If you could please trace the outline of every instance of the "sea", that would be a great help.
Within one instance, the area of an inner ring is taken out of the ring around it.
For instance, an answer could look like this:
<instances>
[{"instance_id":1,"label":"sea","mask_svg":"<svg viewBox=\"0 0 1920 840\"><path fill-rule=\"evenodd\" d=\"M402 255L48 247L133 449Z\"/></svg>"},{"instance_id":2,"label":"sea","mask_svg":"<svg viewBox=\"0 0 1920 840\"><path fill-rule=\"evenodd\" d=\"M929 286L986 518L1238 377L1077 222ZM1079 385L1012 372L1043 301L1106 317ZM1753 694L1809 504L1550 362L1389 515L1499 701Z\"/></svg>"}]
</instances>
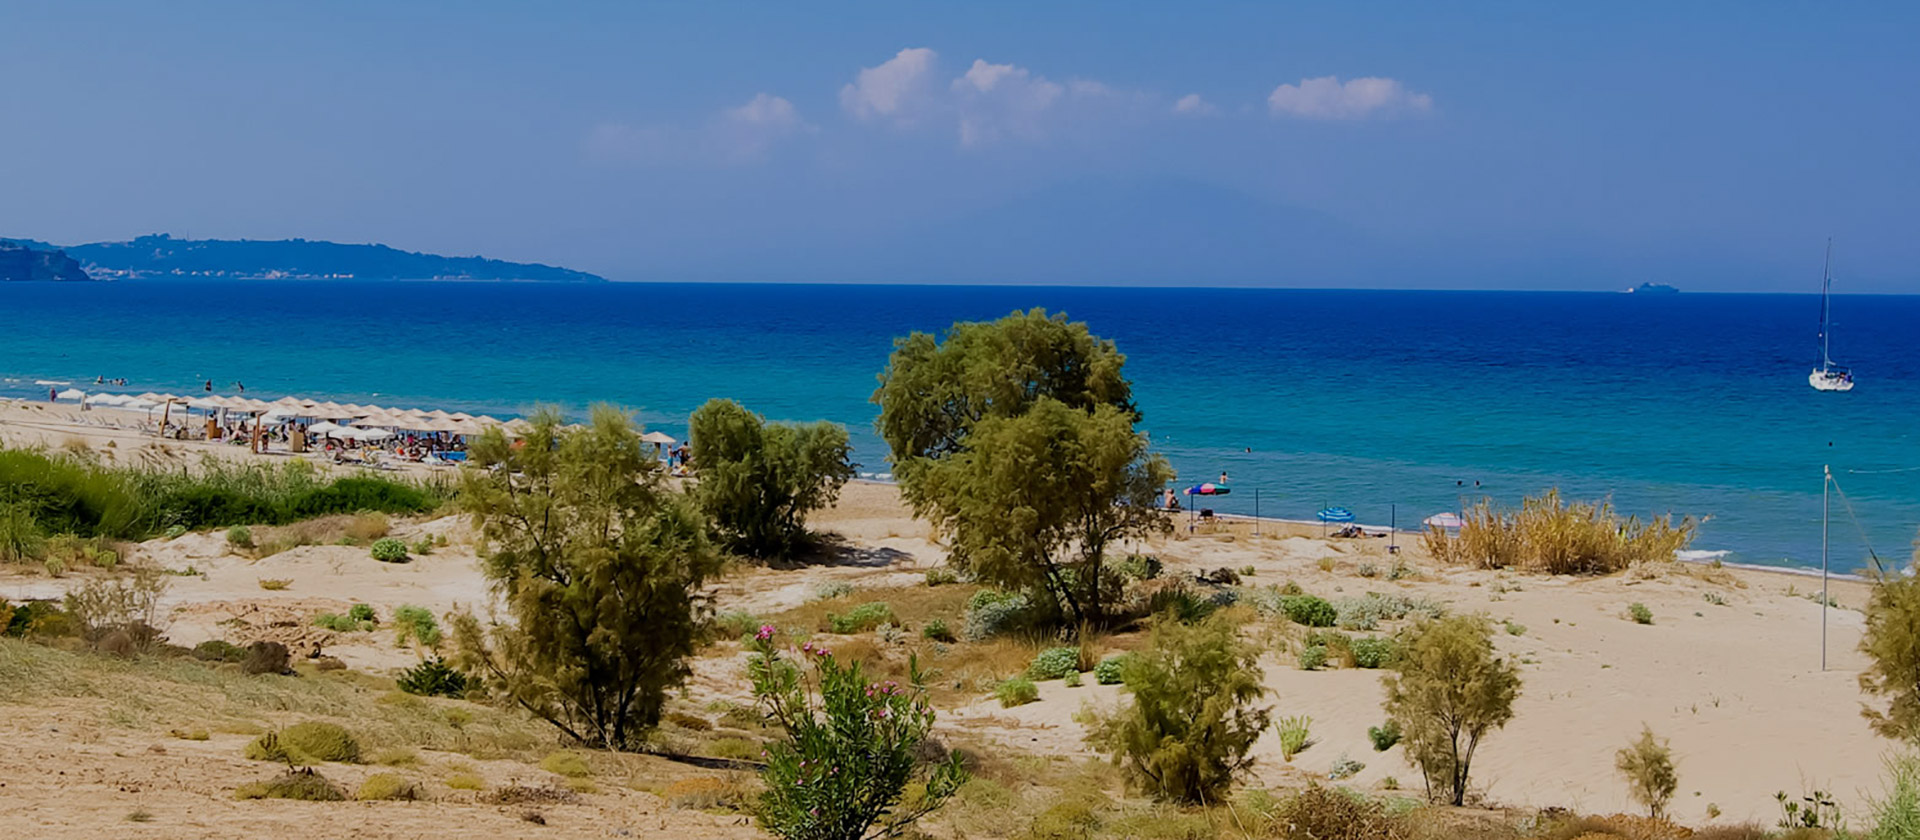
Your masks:
<instances>
[{"instance_id":1,"label":"sea","mask_svg":"<svg viewBox=\"0 0 1920 840\"><path fill-rule=\"evenodd\" d=\"M1854 572L1874 556L1904 566L1920 523L1920 296L1835 296L1832 353L1857 373L1851 393L1816 393L1806 379L1817 358L1817 295L1771 295L871 285L617 284L307 281L129 281L79 284L0 284L0 394L45 400L51 381L91 390L96 376L130 380L119 392L234 393L270 398L286 395L511 416L547 404L578 415L600 401L632 409L646 426L683 438L688 413L710 398L729 397L775 420L839 422L849 428L862 475L885 481L890 472L870 398L896 337L1040 306L1084 322L1123 351L1146 431L1186 484L1223 481L1233 492L1203 502L1220 512L1306 520L1328 506L1347 507L1361 523L1416 528L1422 519L1484 497L1506 505L1557 486L1570 499L1608 499L1621 514L1693 516L1702 521L1690 557L1805 568L1821 564L1823 502L1831 510L1831 568Z\"/></svg>"}]
</instances>

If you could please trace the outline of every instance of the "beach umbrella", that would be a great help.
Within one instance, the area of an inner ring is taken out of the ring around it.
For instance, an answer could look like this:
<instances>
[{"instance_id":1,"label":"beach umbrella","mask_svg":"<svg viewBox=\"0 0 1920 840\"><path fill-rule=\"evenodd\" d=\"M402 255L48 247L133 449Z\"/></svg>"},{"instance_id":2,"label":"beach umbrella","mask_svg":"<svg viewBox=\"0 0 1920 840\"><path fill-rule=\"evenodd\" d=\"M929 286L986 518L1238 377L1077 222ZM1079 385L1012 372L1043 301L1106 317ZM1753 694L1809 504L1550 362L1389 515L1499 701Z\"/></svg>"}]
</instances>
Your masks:
<instances>
[{"instance_id":1,"label":"beach umbrella","mask_svg":"<svg viewBox=\"0 0 1920 840\"><path fill-rule=\"evenodd\" d=\"M85 400L87 396L86 392L73 388L67 388L56 393L56 398L62 400Z\"/></svg>"},{"instance_id":2,"label":"beach umbrella","mask_svg":"<svg viewBox=\"0 0 1920 840\"><path fill-rule=\"evenodd\" d=\"M1444 529L1457 529L1462 527L1466 524L1464 519L1457 514L1450 512L1443 512L1431 516L1422 521L1424 525Z\"/></svg>"},{"instance_id":3,"label":"beach umbrella","mask_svg":"<svg viewBox=\"0 0 1920 840\"><path fill-rule=\"evenodd\" d=\"M1351 511L1343 507L1328 507L1320 510L1316 513L1316 517L1323 523L1350 523L1355 519Z\"/></svg>"},{"instance_id":4,"label":"beach umbrella","mask_svg":"<svg viewBox=\"0 0 1920 840\"><path fill-rule=\"evenodd\" d=\"M656 431L651 431L642 435L640 439L643 443L648 443L666 445L676 443L676 439L663 433Z\"/></svg>"},{"instance_id":5,"label":"beach umbrella","mask_svg":"<svg viewBox=\"0 0 1920 840\"><path fill-rule=\"evenodd\" d=\"M308 427L307 431L316 434L330 434L346 428L330 421L321 421Z\"/></svg>"},{"instance_id":6,"label":"beach umbrella","mask_svg":"<svg viewBox=\"0 0 1920 840\"><path fill-rule=\"evenodd\" d=\"M1231 489L1226 486L1213 483L1204 483L1187 488L1184 492L1189 496L1198 495L1226 495L1231 493Z\"/></svg>"},{"instance_id":7,"label":"beach umbrella","mask_svg":"<svg viewBox=\"0 0 1920 840\"><path fill-rule=\"evenodd\" d=\"M122 395L106 393L98 393L85 397L85 403L93 405L116 406L121 404L128 398Z\"/></svg>"},{"instance_id":8,"label":"beach umbrella","mask_svg":"<svg viewBox=\"0 0 1920 840\"><path fill-rule=\"evenodd\" d=\"M383 429L363 429L354 433L354 437L362 441L376 441L388 439L396 436L394 431Z\"/></svg>"}]
</instances>

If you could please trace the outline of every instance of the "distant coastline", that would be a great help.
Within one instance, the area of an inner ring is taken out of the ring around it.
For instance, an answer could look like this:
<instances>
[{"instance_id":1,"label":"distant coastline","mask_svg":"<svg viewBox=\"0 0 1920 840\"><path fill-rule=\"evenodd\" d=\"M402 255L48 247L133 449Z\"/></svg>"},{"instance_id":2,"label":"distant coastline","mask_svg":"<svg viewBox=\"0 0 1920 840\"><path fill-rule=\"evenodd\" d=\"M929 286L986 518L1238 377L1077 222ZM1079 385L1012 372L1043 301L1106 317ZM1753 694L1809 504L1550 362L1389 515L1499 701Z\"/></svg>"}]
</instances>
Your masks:
<instances>
[{"instance_id":1,"label":"distant coastline","mask_svg":"<svg viewBox=\"0 0 1920 840\"><path fill-rule=\"evenodd\" d=\"M101 242L69 246L52 252L72 261L83 275L58 279L131 280L183 279L256 281L271 280L439 280L568 283L605 283L607 278L585 272L538 263L519 263L476 256L456 257L405 251L378 244L348 244L302 239L276 240L188 240L157 233L124 242ZM28 240L2 240L47 254L54 246Z\"/></svg>"}]
</instances>

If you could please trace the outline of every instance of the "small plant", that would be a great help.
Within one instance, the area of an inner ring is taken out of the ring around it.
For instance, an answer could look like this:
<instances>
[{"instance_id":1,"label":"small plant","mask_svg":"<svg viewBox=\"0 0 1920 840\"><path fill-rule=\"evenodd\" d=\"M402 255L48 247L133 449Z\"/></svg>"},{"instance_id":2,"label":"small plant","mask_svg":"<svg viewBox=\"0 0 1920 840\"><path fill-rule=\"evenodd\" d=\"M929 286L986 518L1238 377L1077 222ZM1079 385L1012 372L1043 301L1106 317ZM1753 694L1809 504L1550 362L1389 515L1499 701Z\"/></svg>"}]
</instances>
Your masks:
<instances>
[{"instance_id":1,"label":"small plant","mask_svg":"<svg viewBox=\"0 0 1920 840\"><path fill-rule=\"evenodd\" d=\"M1352 640L1349 645L1349 652L1355 666L1364 669L1377 669L1389 666L1397 649L1392 639L1384 637L1360 637Z\"/></svg>"},{"instance_id":2,"label":"small plant","mask_svg":"<svg viewBox=\"0 0 1920 840\"><path fill-rule=\"evenodd\" d=\"M242 672L248 675L283 674L290 672L290 655L284 644L270 641L257 641L248 646L245 658L241 662Z\"/></svg>"},{"instance_id":3,"label":"small plant","mask_svg":"<svg viewBox=\"0 0 1920 840\"><path fill-rule=\"evenodd\" d=\"M467 772L458 772L450 775L443 781L447 787L456 790L469 790L478 791L485 789L485 782L483 778L473 773Z\"/></svg>"},{"instance_id":4,"label":"small plant","mask_svg":"<svg viewBox=\"0 0 1920 840\"><path fill-rule=\"evenodd\" d=\"M354 798L365 801L411 801L420 798L417 786L404 777L394 773L377 773L370 776L362 783Z\"/></svg>"},{"instance_id":5,"label":"small plant","mask_svg":"<svg viewBox=\"0 0 1920 840\"><path fill-rule=\"evenodd\" d=\"M1136 581L1152 580L1159 577L1163 569L1163 565L1159 558L1149 555L1131 554L1118 563L1114 567L1121 575Z\"/></svg>"},{"instance_id":6,"label":"small plant","mask_svg":"<svg viewBox=\"0 0 1920 840\"><path fill-rule=\"evenodd\" d=\"M869 602L855 607L844 615L829 613L827 617L828 630L836 634L850 634L870 631L884 623L891 623L896 619L890 606L884 602Z\"/></svg>"},{"instance_id":7,"label":"small plant","mask_svg":"<svg viewBox=\"0 0 1920 840\"><path fill-rule=\"evenodd\" d=\"M355 603L350 609L348 615L354 621L373 623L377 622L375 610L371 605L363 603Z\"/></svg>"},{"instance_id":8,"label":"small plant","mask_svg":"<svg viewBox=\"0 0 1920 840\"><path fill-rule=\"evenodd\" d=\"M275 578L260 578L257 582L260 589L270 591L283 591L288 589L293 581L291 579Z\"/></svg>"},{"instance_id":9,"label":"small plant","mask_svg":"<svg viewBox=\"0 0 1920 840\"><path fill-rule=\"evenodd\" d=\"M927 587L936 587L959 582L959 576L953 569L946 567L935 567L927 570L924 577Z\"/></svg>"},{"instance_id":10,"label":"small plant","mask_svg":"<svg viewBox=\"0 0 1920 840\"><path fill-rule=\"evenodd\" d=\"M923 625L922 636L928 640L946 643L953 643L957 639L944 620L935 618L928 621Z\"/></svg>"},{"instance_id":11,"label":"small plant","mask_svg":"<svg viewBox=\"0 0 1920 840\"><path fill-rule=\"evenodd\" d=\"M1033 622L1033 610L1025 594L981 588L970 597L966 610L962 636L968 641L978 641L1025 628Z\"/></svg>"},{"instance_id":12,"label":"small plant","mask_svg":"<svg viewBox=\"0 0 1920 840\"><path fill-rule=\"evenodd\" d=\"M1374 578L1379 576L1380 571L1378 565L1372 562L1362 562L1356 566L1356 574L1361 577L1366 578Z\"/></svg>"},{"instance_id":13,"label":"small plant","mask_svg":"<svg viewBox=\"0 0 1920 840\"><path fill-rule=\"evenodd\" d=\"M1636 602L1629 606L1628 611L1629 616L1634 623L1644 625L1651 625L1653 621L1653 612L1642 603Z\"/></svg>"},{"instance_id":14,"label":"small plant","mask_svg":"<svg viewBox=\"0 0 1920 840\"><path fill-rule=\"evenodd\" d=\"M369 551L372 559L382 562L391 563L404 563L410 559L407 545L399 539L391 537L382 537L371 544Z\"/></svg>"},{"instance_id":15,"label":"small plant","mask_svg":"<svg viewBox=\"0 0 1920 840\"><path fill-rule=\"evenodd\" d=\"M164 533L165 539L170 540L177 539L186 534L188 529L182 525L175 524L167 528Z\"/></svg>"},{"instance_id":16,"label":"small plant","mask_svg":"<svg viewBox=\"0 0 1920 840\"><path fill-rule=\"evenodd\" d=\"M1275 724L1275 730L1278 738L1283 760L1290 762L1295 755L1311 746L1313 742L1309 736L1311 718L1307 716L1281 717Z\"/></svg>"},{"instance_id":17,"label":"small plant","mask_svg":"<svg viewBox=\"0 0 1920 840\"><path fill-rule=\"evenodd\" d=\"M388 747L376 751L371 757L371 762L382 766L405 767L413 767L418 766L422 763L419 754L413 749L406 747Z\"/></svg>"},{"instance_id":18,"label":"small plant","mask_svg":"<svg viewBox=\"0 0 1920 840\"><path fill-rule=\"evenodd\" d=\"M306 721L277 732L265 733L249 743L245 749L245 756L251 760L285 762L291 764L309 764L321 762L357 762L362 754L358 742L348 731L339 725L321 721Z\"/></svg>"},{"instance_id":19,"label":"small plant","mask_svg":"<svg viewBox=\"0 0 1920 840\"><path fill-rule=\"evenodd\" d=\"M1721 606L1728 606L1726 598L1718 593L1712 592L1703 593L1704 601L1712 605Z\"/></svg>"},{"instance_id":20,"label":"small plant","mask_svg":"<svg viewBox=\"0 0 1920 840\"><path fill-rule=\"evenodd\" d=\"M1257 573L1256 567L1252 565L1244 565L1237 571L1241 577L1254 577Z\"/></svg>"},{"instance_id":21,"label":"small plant","mask_svg":"<svg viewBox=\"0 0 1920 840\"><path fill-rule=\"evenodd\" d=\"M1327 600L1311 595L1282 596L1280 605L1282 610L1289 620L1295 623L1310 627L1334 627L1338 618L1337 610Z\"/></svg>"},{"instance_id":22,"label":"small plant","mask_svg":"<svg viewBox=\"0 0 1920 840\"><path fill-rule=\"evenodd\" d=\"M435 547L435 542L429 537L423 536L411 545L409 550L411 554L419 556L428 556L432 554Z\"/></svg>"},{"instance_id":23,"label":"small plant","mask_svg":"<svg viewBox=\"0 0 1920 840\"><path fill-rule=\"evenodd\" d=\"M367 631L373 629L371 622L358 621L348 616L331 613L322 613L315 616L313 622L315 626L336 632L354 632Z\"/></svg>"},{"instance_id":24,"label":"small plant","mask_svg":"<svg viewBox=\"0 0 1920 840\"><path fill-rule=\"evenodd\" d=\"M1794 801L1785 791L1777 792L1775 798L1781 809L1781 817L1776 826L1786 829L1836 829L1841 827L1842 819L1839 807L1832 795L1824 791L1814 790Z\"/></svg>"},{"instance_id":25,"label":"small plant","mask_svg":"<svg viewBox=\"0 0 1920 840\"><path fill-rule=\"evenodd\" d=\"M544 770L568 778L584 778L592 775L591 770L582 756L578 753L565 750L558 750L550 753L540 761L539 766Z\"/></svg>"},{"instance_id":26,"label":"small plant","mask_svg":"<svg viewBox=\"0 0 1920 840\"><path fill-rule=\"evenodd\" d=\"M265 782L254 782L241 785L235 789L234 797L243 800L262 799L284 799L310 801L342 801L347 797L339 788L311 768L291 770Z\"/></svg>"},{"instance_id":27,"label":"small plant","mask_svg":"<svg viewBox=\"0 0 1920 840\"><path fill-rule=\"evenodd\" d=\"M1365 763L1352 759L1343 753L1334 763L1330 769L1328 777L1332 780L1342 780L1352 777L1365 769Z\"/></svg>"},{"instance_id":28,"label":"small plant","mask_svg":"<svg viewBox=\"0 0 1920 840\"><path fill-rule=\"evenodd\" d=\"M851 594L855 589L851 584L841 581L828 581L816 586L813 595L813 600L829 600L844 597Z\"/></svg>"},{"instance_id":29,"label":"small plant","mask_svg":"<svg viewBox=\"0 0 1920 840\"><path fill-rule=\"evenodd\" d=\"M403 692L424 696L441 696L457 698L464 696L469 688L469 680L463 673L450 666L441 657L434 657L423 661L402 673L396 680L397 685Z\"/></svg>"},{"instance_id":30,"label":"small plant","mask_svg":"<svg viewBox=\"0 0 1920 840\"><path fill-rule=\"evenodd\" d=\"M1122 680L1122 670L1127 654L1115 654L1100 661L1094 669L1095 682L1102 685L1119 684Z\"/></svg>"},{"instance_id":31,"label":"small plant","mask_svg":"<svg viewBox=\"0 0 1920 840\"><path fill-rule=\"evenodd\" d=\"M1616 753L1616 768L1626 780L1632 797L1646 807L1650 818L1657 820L1664 818L1666 807L1677 788L1678 778L1667 742L1656 739L1650 728L1643 726L1643 731L1638 739Z\"/></svg>"},{"instance_id":32,"label":"small plant","mask_svg":"<svg viewBox=\"0 0 1920 840\"><path fill-rule=\"evenodd\" d=\"M1391 776L1387 776L1382 778L1380 783L1383 789L1390 791L1394 791L1399 790L1400 785L1396 777Z\"/></svg>"},{"instance_id":33,"label":"small plant","mask_svg":"<svg viewBox=\"0 0 1920 840\"><path fill-rule=\"evenodd\" d=\"M1399 723L1392 719L1388 719L1385 723L1379 726L1368 727L1368 737L1376 752L1383 752L1395 746L1401 739L1402 733Z\"/></svg>"},{"instance_id":34,"label":"small plant","mask_svg":"<svg viewBox=\"0 0 1920 840\"><path fill-rule=\"evenodd\" d=\"M1081 673L1077 670L1067 672L1063 678L1063 686L1071 688L1076 688L1082 686L1082 678Z\"/></svg>"},{"instance_id":35,"label":"small plant","mask_svg":"<svg viewBox=\"0 0 1920 840\"><path fill-rule=\"evenodd\" d=\"M1508 634L1514 636L1523 636L1528 631L1525 626L1508 619L1503 621L1503 627Z\"/></svg>"},{"instance_id":36,"label":"small plant","mask_svg":"<svg viewBox=\"0 0 1920 840\"><path fill-rule=\"evenodd\" d=\"M1027 678L1017 676L1002 681L994 688L994 695L1003 708L1011 708L1037 701L1039 697L1039 690L1033 681Z\"/></svg>"},{"instance_id":37,"label":"small plant","mask_svg":"<svg viewBox=\"0 0 1920 840\"><path fill-rule=\"evenodd\" d=\"M1078 674L1079 651L1075 648L1060 647L1044 650L1034 658L1025 675L1034 680L1046 680L1063 678L1070 673Z\"/></svg>"},{"instance_id":38,"label":"small plant","mask_svg":"<svg viewBox=\"0 0 1920 840\"><path fill-rule=\"evenodd\" d=\"M228 529L226 533L226 540L229 545L236 548L247 549L254 547L254 539L249 527L236 525Z\"/></svg>"},{"instance_id":39,"label":"small plant","mask_svg":"<svg viewBox=\"0 0 1920 840\"><path fill-rule=\"evenodd\" d=\"M222 640L215 639L201 642L190 651L193 658L202 661L239 663L247 658L247 649Z\"/></svg>"},{"instance_id":40,"label":"small plant","mask_svg":"<svg viewBox=\"0 0 1920 840\"><path fill-rule=\"evenodd\" d=\"M1317 670L1326 665L1329 657L1327 646L1314 644L1302 647L1297 656L1300 669L1310 671Z\"/></svg>"},{"instance_id":41,"label":"small plant","mask_svg":"<svg viewBox=\"0 0 1920 840\"><path fill-rule=\"evenodd\" d=\"M432 612L422 607L410 605L402 605L393 611L393 623L396 629L396 645L403 646L411 639L428 648L437 648L442 638L442 633Z\"/></svg>"}]
</instances>

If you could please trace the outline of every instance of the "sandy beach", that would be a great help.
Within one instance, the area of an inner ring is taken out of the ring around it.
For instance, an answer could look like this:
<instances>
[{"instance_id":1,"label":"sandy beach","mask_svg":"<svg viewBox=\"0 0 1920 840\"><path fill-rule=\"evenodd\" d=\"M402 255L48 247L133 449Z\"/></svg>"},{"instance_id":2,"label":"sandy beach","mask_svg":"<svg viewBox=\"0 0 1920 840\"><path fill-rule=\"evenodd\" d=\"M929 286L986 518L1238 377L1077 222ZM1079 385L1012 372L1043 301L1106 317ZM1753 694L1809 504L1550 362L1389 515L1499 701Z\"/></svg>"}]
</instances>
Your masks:
<instances>
[{"instance_id":1,"label":"sandy beach","mask_svg":"<svg viewBox=\"0 0 1920 840\"><path fill-rule=\"evenodd\" d=\"M1860 715L1858 643L1867 588L1857 581L1836 581L1826 619L1828 664L1822 671L1819 581L1799 575L1678 563L1600 578L1551 577L1440 567L1408 536L1391 558L1384 539L1322 539L1316 526L1239 521L1125 547L1160 555L1172 575L1251 567L1247 587L1291 582L1329 598L1380 592L1434 599L1459 612L1483 612L1507 628L1496 644L1521 664L1523 687L1513 722L1485 741L1474 770L1489 805L1568 808L1597 814L1636 810L1613 767L1613 753L1647 725L1671 740L1681 779L1672 814L1683 823L1775 821L1775 791L1827 790L1853 803L1876 791L1886 741L1873 736ZM236 553L215 533L137 544L127 559L194 571L178 578L168 593L169 636L181 645L238 633L318 645L353 669L385 674L418 660L383 634L329 634L307 625L306 616L366 601L384 610L408 603L442 611L487 603L469 527L457 517L392 523L396 537L445 537L447 546L404 566L378 563L353 546L307 545L255 560ZM0 721L9 742L34 744L35 761L0 760L0 781L13 804L0 816L6 834L73 832L100 825L73 804L140 778L141 798L184 812L217 799L201 837L256 819L220 797L204 762L217 760L206 744L147 750L170 721L126 719L94 700L54 700ZM791 569L741 568L716 585L717 609L772 614L802 606L823 581L844 581L875 600L923 586L923 572L942 563L943 552L887 484L854 483L812 525L843 537L848 547L842 563ZM1352 669L1300 671L1289 653L1274 651L1262 661L1276 715L1310 715L1315 744L1288 763L1270 733L1258 744L1255 777L1262 785L1291 786L1321 777L1343 756L1367 764L1345 784L1376 791L1419 786L1398 748L1376 754L1365 731L1382 720L1380 672ZM1089 757L1075 712L1117 701L1117 687L1042 682L1039 702L1004 710L982 692L941 708L941 732L1031 754ZM249 458L245 448L159 441L136 432L77 425L70 406L0 403L0 445L85 450L114 463L190 466L200 457ZM748 832L702 813L664 810L656 797L628 790L587 797L587 806L691 837ZM722 652L699 659L687 701L694 706L744 699L739 658ZM50 598L86 579L10 568L0 578L0 599ZM384 821L354 823L369 836L411 836L428 826ZM1407 578L1365 577L1397 559L1413 570ZM38 768L67 766L75 780L51 785ZM1652 609L1652 624L1636 624L1624 614L1635 601ZM283 591L263 591L262 577L289 581Z\"/></svg>"}]
</instances>

